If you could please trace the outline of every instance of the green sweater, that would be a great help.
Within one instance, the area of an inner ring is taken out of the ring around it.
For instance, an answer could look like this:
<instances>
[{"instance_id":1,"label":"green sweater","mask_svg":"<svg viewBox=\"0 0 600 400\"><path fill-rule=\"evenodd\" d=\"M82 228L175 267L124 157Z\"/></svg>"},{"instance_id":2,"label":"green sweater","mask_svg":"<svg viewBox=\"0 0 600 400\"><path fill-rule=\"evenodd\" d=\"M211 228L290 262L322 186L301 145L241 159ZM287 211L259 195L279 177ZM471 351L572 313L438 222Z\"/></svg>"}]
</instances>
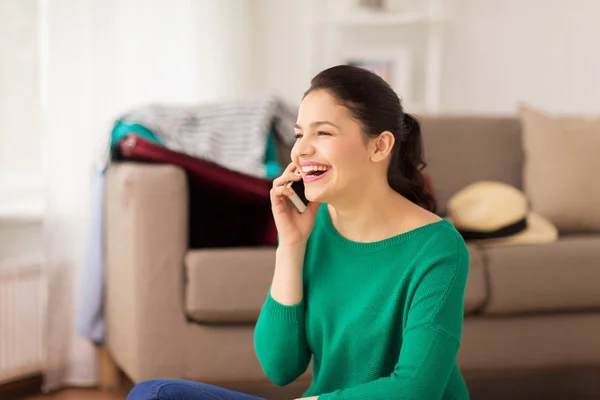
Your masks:
<instances>
[{"instance_id":1,"label":"green sweater","mask_svg":"<svg viewBox=\"0 0 600 400\"><path fill-rule=\"evenodd\" d=\"M307 245L304 264L304 297L300 303L290 306L281 305L268 294L255 328L254 340L256 354L267 377L277 385L286 385L305 373L312 355L314 380L304 396L318 396L319 400L469 399L469 394L456 362L462 332L464 295L469 263L469 255L463 239L449 222L442 220L378 242L365 243L353 242L340 235L332 224L327 208L324 204L319 210L313 231Z\"/></svg>"}]
</instances>

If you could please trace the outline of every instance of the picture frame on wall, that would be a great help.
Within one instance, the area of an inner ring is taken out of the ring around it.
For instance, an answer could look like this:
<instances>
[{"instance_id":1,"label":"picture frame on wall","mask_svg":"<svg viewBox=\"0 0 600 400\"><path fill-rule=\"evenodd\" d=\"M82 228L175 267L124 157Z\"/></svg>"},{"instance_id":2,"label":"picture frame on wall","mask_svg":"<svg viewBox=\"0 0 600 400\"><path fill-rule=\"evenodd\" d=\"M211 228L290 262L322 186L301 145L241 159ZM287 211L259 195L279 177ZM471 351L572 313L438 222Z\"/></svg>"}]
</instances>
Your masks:
<instances>
[{"instance_id":1,"label":"picture frame on wall","mask_svg":"<svg viewBox=\"0 0 600 400\"><path fill-rule=\"evenodd\" d=\"M345 51L342 56L341 63L360 67L371 71L377 74L389 84L397 93L401 98L404 104L411 103L412 97L412 87L411 89L412 74L410 53L407 49L395 48L393 49L377 49Z\"/></svg>"}]
</instances>

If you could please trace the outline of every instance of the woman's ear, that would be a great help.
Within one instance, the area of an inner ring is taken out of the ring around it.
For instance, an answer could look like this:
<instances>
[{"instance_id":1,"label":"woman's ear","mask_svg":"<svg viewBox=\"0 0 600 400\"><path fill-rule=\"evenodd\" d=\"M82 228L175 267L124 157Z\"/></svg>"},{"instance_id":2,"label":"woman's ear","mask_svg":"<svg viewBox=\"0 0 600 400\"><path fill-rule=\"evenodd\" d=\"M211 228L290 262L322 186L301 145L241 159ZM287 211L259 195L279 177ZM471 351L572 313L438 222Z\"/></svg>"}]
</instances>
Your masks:
<instances>
[{"instance_id":1,"label":"woman's ear","mask_svg":"<svg viewBox=\"0 0 600 400\"><path fill-rule=\"evenodd\" d=\"M377 137L372 139L372 144L371 161L376 162L380 162L386 160L388 156L391 152L394 146L395 141L395 137L392 133L388 131L384 131Z\"/></svg>"}]
</instances>

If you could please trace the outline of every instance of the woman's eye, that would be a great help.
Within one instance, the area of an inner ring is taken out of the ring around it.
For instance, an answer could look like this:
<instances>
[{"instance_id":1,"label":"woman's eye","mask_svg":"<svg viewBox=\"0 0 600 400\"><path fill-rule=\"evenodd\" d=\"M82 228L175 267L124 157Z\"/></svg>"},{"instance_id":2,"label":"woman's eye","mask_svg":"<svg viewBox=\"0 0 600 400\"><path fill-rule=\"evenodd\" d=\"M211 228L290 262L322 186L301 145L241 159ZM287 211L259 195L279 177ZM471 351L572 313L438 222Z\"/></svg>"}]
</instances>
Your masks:
<instances>
[{"instance_id":1,"label":"woman's eye","mask_svg":"<svg viewBox=\"0 0 600 400\"><path fill-rule=\"evenodd\" d=\"M301 139L303 135L299 133L296 133L295 136L296 140Z\"/></svg>"},{"instance_id":2,"label":"woman's eye","mask_svg":"<svg viewBox=\"0 0 600 400\"><path fill-rule=\"evenodd\" d=\"M325 135L330 136L331 134L327 132L321 131L320 132L319 130L318 135L322 136L320 135Z\"/></svg>"}]
</instances>

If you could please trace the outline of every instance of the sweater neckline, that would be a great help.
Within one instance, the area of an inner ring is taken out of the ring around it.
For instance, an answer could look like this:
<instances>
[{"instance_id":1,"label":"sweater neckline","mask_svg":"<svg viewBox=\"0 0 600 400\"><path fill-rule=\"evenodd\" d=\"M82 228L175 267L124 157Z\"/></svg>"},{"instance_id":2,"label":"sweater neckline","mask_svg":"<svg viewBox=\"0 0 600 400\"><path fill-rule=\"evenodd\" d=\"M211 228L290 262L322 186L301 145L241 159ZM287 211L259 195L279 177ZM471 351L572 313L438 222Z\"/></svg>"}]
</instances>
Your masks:
<instances>
[{"instance_id":1,"label":"sweater neckline","mask_svg":"<svg viewBox=\"0 0 600 400\"><path fill-rule=\"evenodd\" d=\"M343 236L334 225L326 203L324 203L320 211L323 215L322 219L326 233L334 239L337 243L346 248L353 250L366 251L378 251L393 246L411 239L417 237L421 236L439 227L451 225L449 221L443 219L413 229L378 241L368 242L360 242L351 240Z\"/></svg>"}]
</instances>

